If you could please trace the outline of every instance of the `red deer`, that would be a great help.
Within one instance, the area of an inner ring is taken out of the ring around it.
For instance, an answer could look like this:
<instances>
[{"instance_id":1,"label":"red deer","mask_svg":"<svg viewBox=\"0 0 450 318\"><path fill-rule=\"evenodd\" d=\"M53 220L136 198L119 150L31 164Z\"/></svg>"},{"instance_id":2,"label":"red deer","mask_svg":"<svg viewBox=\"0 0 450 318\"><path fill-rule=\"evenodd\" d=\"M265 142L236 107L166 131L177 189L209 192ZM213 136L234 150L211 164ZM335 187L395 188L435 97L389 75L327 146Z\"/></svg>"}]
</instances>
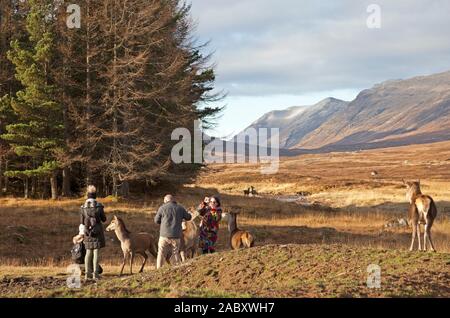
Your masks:
<instances>
[{"instance_id":1,"label":"red deer","mask_svg":"<svg viewBox=\"0 0 450 318\"><path fill-rule=\"evenodd\" d=\"M194 258L197 254L199 243L199 228L195 221L199 214L196 210L195 212L191 212L192 218L190 221L183 221L182 225L183 231L183 236L180 251L180 255L184 263L187 258Z\"/></svg>"},{"instance_id":2,"label":"red deer","mask_svg":"<svg viewBox=\"0 0 450 318\"><path fill-rule=\"evenodd\" d=\"M156 259L157 255L157 241L151 234L147 233L132 233L126 228L125 224L121 218L114 216L113 219L106 229L106 231L115 231L116 236L120 240L121 244L121 248L123 253L123 260L121 270L119 276L121 276L123 272L127 257L129 257L130 265L130 273L133 274L132 270L132 266L135 255L138 254L142 256L144 260L139 272L143 272L144 267L148 258L147 251Z\"/></svg>"},{"instance_id":3,"label":"red deer","mask_svg":"<svg viewBox=\"0 0 450 318\"><path fill-rule=\"evenodd\" d=\"M235 250L242 248L249 248L254 246L254 241L255 241L253 236L250 232L238 229L237 226L237 213L233 212L229 212L223 214L222 218L228 223L228 228L230 235L230 247Z\"/></svg>"},{"instance_id":4,"label":"red deer","mask_svg":"<svg viewBox=\"0 0 450 318\"><path fill-rule=\"evenodd\" d=\"M412 240L410 248L412 252L414 248L415 237L417 236L418 240L418 251L422 250L420 234L420 224L424 224L424 243L423 250L427 251L427 240L430 244L431 250L435 252L435 250L431 235L431 228L435 219L437 216L437 209L434 201L430 196L422 194L420 187L420 180L416 182L405 182L403 179L403 182L407 188L407 192L406 197L410 204L409 211L409 218L412 225Z\"/></svg>"}]
</instances>

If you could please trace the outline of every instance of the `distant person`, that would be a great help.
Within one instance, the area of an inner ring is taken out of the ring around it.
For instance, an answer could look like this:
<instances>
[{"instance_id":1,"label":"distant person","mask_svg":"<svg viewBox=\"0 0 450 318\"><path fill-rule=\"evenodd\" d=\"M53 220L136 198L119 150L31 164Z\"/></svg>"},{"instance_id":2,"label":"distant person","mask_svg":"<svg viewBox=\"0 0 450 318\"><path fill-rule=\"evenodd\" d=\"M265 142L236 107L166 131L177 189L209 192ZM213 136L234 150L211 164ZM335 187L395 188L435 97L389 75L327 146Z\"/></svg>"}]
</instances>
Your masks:
<instances>
[{"instance_id":1,"label":"distant person","mask_svg":"<svg viewBox=\"0 0 450 318\"><path fill-rule=\"evenodd\" d=\"M87 195L87 199L81 207L80 214L80 228L84 233L83 243L86 249L85 262L85 280L91 279L98 280L101 272L99 264L100 253L100 249L105 247L105 237L102 222L106 222L106 218L103 205L96 201L97 195L95 186L88 186Z\"/></svg>"},{"instance_id":2,"label":"distant person","mask_svg":"<svg viewBox=\"0 0 450 318\"><path fill-rule=\"evenodd\" d=\"M222 214L221 203L219 197L214 196L210 198L205 198L198 208L198 211L202 217L200 225L200 246L203 254L214 253L215 251L215 247L218 237L219 228L219 224L222 218Z\"/></svg>"},{"instance_id":3,"label":"distant person","mask_svg":"<svg viewBox=\"0 0 450 318\"><path fill-rule=\"evenodd\" d=\"M160 224L160 236L158 244L157 269L162 267L167 254L167 249L171 248L175 263L180 264L181 262L180 249L182 234L182 224L183 220L189 221L193 217L181 205L177 204L173 196L169 194L164 197L164 204L159 208L154 220L156 224Z\"/></svg>"}]
</instances>

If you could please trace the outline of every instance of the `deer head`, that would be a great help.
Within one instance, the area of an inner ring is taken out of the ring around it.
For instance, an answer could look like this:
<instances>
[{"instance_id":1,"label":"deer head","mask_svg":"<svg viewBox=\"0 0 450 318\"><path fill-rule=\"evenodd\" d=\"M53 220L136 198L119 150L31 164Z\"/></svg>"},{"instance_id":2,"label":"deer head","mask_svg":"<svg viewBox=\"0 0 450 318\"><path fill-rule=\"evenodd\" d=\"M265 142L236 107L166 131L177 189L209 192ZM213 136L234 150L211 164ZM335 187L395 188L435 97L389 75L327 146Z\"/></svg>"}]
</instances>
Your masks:
<instances>
[{"instance_id":1,"label":"deer head","mask_svg":"<svg viewBox=\"0 0 450 318\"><path fill-rule=\"evenodd\" d=\"M403 179L402 178L403 183L407 189L406 195L406 199L410 202L411 205L414 201L414 197L415 197L421 193L420 184L421 186L420 179L418 181L408 182Z\"/></svg>"},{"instance_id":2,"label":"deer head","mask_svg":"<svg viewBox=\"0 0 450 318\"><path fill-rule=\"evenodd\" d=\"M117 216L114 216L111 222L106 229L107 232L114 231L118 228L119 224L119 220L118 220Z\"/></svg>"}]
</instances>

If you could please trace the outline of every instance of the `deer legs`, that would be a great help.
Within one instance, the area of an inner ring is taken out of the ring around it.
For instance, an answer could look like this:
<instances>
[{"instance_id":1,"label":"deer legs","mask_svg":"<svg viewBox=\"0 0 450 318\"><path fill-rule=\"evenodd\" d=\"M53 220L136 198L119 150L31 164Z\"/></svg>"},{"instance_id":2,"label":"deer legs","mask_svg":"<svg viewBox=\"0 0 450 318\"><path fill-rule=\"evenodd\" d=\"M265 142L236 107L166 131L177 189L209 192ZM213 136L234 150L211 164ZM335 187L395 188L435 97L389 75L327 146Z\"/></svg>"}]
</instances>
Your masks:
<instances>
[{"instance_id":1,"label":"deer legs","mask_svg":"<svg viewBox=\"0 0 450 318\"><path fill-rule=\"evenodd\" d=\"M434 247L434 245L432 241L430 228L432 227L427 223L425 226L424 233L424 251L428 250L427 249L427 240L429 241L431 249L434 253L436 251Z\"/></svg>"},{"instance_id":2,"label":"deer legs","mask_svg":"<svg viewBox=\"0 0 450 318\"><path fill-rule=\"evenodd\" d=\"M414 249L415 238L417 237L418 243L418 250L421 251L426 251L427 249L428 242L429 244L431 249L434 253L436 251L432 240L431 233L431 226L428 222L428 224L425 224L424 228L423 243L423 249L422 246L421 237L420 224L413 225L412 242L411 241L410 251L413 251Z\"/></svg>"},{"instance_id":3,"label":"deer legs","mask_svg":"<svg viewBox=\"0 0 450 318\"><path fill-rule=\"evenodd\" d=\"M135 253L131 252L124 252L123 260L120 273L119 276L122 276L125 265L127 261L128 256L129 257L130 269L130 274L133 274L132 268L134 259ZM142 256L144 259L144 260L139 271L139 273L142 273L148 259L148 255L145 252L141 253L139 252L138 254Z\"/></svg>"},{"instance_id":4,"label":"deer legs","mask_svg":"<svg viewBox=\"0 0 450 318\"><path fill-rule=\"evenodd\" d=\"M418 223L416 226L416 230L418 242L418 250L421 251L422 251L421 238L420 224Z\"/></svg>"},{"instance_id":5,"label":"deer legs","mask_svg":"<svg viewBox=\"0 0 450 318\"><path fill-rule=\"evenodd\" d=\"M413 251L414 250L414 246L415 240L417 233L417 226L414 224L413 223L412 230L412 239L410 247L410 251Z\"/></svg>"},{"instance_id":6,"label":"deer legs","mask_svg":"<svg viewBox=\"0 0 450 318\"><path fill-rule=\"evenodd\" d=\"M140 254L144 257L144 261L140 269L139 273L142 273L145 265L148 258L148 256L145 252Z\"/></svg>"},{"instance_id":7,"label":"deer legs","mask_svg":"<svg viewBox=\"0 0 450 318\"><path fill-rule=\"evenodd\" d=\"M420 251L422 250L421 239L420 225L419 223L415 224L413 222L412 228L413 232L412 233L412 239L410 249L410 251L413 251L414 249L415 238L417 237L418 243L418 250Z\"/></svg>"},{"instance_id":8,"label":"deer legs","mask_svg":"<svg viewBox=\"0 0 450 318\"><path fill-rule=\"evenodd\" d=\"M120 273L119 276L122 276L126 261L128 253L124 252L123 255L123 260Z\"/></svg>"},{"instance_id":9,"label":"deer legs","mask_svg":"<svg viewBox=\"0 0 450 318\"><path fill-rule=\"evenodd\" d=\"M132 252L130 252L130 272L131 276L133 274L132 269L134 258L134 253Z\"/></svg>"}]
</instances>

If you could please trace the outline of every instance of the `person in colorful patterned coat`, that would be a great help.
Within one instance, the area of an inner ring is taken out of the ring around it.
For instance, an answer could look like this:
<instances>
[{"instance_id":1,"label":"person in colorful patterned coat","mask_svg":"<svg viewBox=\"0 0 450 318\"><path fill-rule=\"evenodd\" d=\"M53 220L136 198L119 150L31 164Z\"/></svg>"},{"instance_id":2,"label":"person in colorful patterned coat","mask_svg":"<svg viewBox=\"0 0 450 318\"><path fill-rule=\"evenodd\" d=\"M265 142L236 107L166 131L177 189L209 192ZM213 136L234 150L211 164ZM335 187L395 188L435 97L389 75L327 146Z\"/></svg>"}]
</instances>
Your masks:
<instances>
[{"instance_id":1,"label":"person in colorful patterned coat","mask_svg":"<svg viewBox=\"0 0 450 318\"><path fill-rule=\"evenodd\" d=\"M200 225L200 235L199 246L202 250L203 254L214 253L215 251L215 246L218 238L219 226L222 216L222 212L220 199L217 197L213 197L207 198L200 204L198 210L202 219Z\"/></svg>"}]
</instances>

